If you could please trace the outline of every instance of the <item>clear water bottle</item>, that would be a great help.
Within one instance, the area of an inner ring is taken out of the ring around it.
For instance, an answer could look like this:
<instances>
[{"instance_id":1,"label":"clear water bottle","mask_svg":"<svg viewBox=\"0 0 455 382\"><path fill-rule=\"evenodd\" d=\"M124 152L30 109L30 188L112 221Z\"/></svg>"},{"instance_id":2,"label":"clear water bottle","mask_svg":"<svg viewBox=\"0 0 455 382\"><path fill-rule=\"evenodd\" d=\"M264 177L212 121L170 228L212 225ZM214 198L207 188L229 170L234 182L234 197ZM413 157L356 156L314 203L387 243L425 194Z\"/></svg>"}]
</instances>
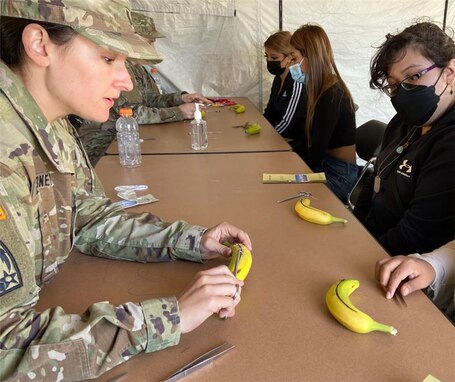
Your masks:
<instances>
[{"instance_id":1,"label":"clear water bottle","mask_svg":"<svg viewBox=\"0 0 455 382\"><path fill-rule=\"evenodd\" d=\"M129 107L124 107L119 110L120 117L116 120L116 125L118 148L120 164L125 167L131 168L140 166L141 162L141 150L139 132L139 127L137 122L133 116L133 110Z\"/></svg>"},{"instance_id":2,"label":"clear water bottle","mask_svg":"<svg viewBox=\"0 0 455 382\"><path fill-rule=\"evenodd\" d=\"M158 70L156 68L152 67L150 70L151 77L152 77L158 89L160 94L164 94L163 93L161 85L161 81Z\"/></svg>"},{"instance_id":3,"label":"clear water bottle","mask_svg":"<svg viewBox=\"0 0 455 382\"><path fill-rule=\"evenodd\" d=\"M196 103L196 109L194 113L194 119L191 123L190 133L191 139L191 146L193 150L205 150L208 146L208 138L207 125L206 121L202 119L201 113L199 109L200 104Z\"/></svg>"}]
</instances>

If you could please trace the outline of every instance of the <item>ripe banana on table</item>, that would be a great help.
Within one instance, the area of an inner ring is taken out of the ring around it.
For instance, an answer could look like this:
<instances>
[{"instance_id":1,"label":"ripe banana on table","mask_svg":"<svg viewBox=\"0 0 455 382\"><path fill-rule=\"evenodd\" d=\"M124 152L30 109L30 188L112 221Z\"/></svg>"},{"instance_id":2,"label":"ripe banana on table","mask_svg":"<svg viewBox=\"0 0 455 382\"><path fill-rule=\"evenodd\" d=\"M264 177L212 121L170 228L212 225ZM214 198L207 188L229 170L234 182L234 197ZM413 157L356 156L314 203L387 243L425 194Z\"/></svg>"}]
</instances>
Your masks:
<instances>
[{"instance_id":1,"label":"ripe banana on table","mask_svg":"<svg viewBox=\"0 0 455 382\"><path fill-rule=\"evenodd\" d=\"M230 263L228 267L231 272L241 281L245 280L250 270L252 263L252 255L248 248L243 245L238 243L235 244L223 243L232 249L232 254Z\"/></svg>"},{"instance_id":2,"label":"ripe banana on table","mask_svg":"<svg viewBox=\"0 0 455 382\"><path fill-rule=\"evenodd\" d=\"M326 304L331 314L344 326L352 331L359 333L368 333L372 331L380 331L395 335L399 332L394 327L377 322L368 315L357 309L351 302L349 297L359 286L359 280L343 279L333 284L328 291L326 295Z\"/></svg>"},{"instance_id":3,"label":"ripe banana on table","mask_svg":"<svg viewBox=\"0 0 455 382\"><path fill-rule=\"evenodd\" d=\"M244 105L237 104L237 105L232 106L229 108L235 112L235 113L239 114L245 112L246 109Z\"/></svg>"},{"instance_id":4,"label":"ripe banana on table","mask_svg":"<svg viewBox=\"0 0 455 382\"><path fill-rule=\"evenodd\" d=\"M308 198L303 198L296 202L295 210L299 217L307 221L318 224L325 225L336 223L347 223L346 219L335 217L325 211L315 208L311 206L311 200Z\"/></svg>"}]
</instances>

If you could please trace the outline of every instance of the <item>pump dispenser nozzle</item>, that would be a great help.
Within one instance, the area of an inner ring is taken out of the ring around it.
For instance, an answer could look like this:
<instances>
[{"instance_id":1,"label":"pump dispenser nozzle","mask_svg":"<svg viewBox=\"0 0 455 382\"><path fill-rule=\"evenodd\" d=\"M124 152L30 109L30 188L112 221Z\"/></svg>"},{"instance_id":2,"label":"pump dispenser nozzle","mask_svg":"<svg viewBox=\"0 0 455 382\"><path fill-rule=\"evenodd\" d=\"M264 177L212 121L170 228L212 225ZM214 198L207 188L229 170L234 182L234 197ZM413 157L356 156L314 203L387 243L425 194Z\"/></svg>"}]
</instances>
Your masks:
<instances>
[{"instance_id":1,"label":"pump dispenser nozzle","mask_svg":"<svg viewBox=\"0 0 455 382\"><path fill-rule=\"evenodd\" d=\"M196 111L195 109L194 115L194 119L198 122L200 122L202 118L202 116L201 112L199 108L199 106L204 106L204 105L199 103L195 103Z\"/></svg>"}]
</instances>

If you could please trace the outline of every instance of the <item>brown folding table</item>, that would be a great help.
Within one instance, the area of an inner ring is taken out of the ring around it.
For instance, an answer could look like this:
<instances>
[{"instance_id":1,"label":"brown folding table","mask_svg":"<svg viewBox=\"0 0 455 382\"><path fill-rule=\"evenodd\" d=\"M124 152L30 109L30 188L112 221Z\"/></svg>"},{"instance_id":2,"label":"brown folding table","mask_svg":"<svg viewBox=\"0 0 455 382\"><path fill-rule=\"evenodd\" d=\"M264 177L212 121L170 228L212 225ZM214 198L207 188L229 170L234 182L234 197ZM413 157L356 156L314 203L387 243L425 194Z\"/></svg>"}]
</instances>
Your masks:
<instances>
[{"instance_id":1,"label":"brown folding table","mask_svg":"<svg viewBox=\"0 0 455 382\"><path fill-rule=\"evenodd\" d=\"M374 279L374 265L377 260L386 257L386 253L324 184L261 184L261 173L303 173L309 170L296 154L289 152L264 153L204 155L162 155L144 156L142 166L134 169L121 169L115 156L106 156L100 160L97 169L109 196L118 201L113 187L122 184L147 184L150 192L159 198L159 202L135 207L136 211L149 211L168 221L184 219L194 224L210 226L225 220L246 230L253 241L253 265L242 292L242 299L233 318L222 320L214 315L191 333L183 335L178 345L155 353L139 355L101 376L98 381L107 381L127 371L122 381L159 381L208 350L226 341L236 346L233 350L183 380L192 381L422 381L429 373L443 381L453 380L455 373L455 329L422 292L416 292L406 298L408 308L402 308L393 300L386 300L383 292ZM114 304L168 295L177 295L187 286L198 271L226 262L221 259L202 264L180 261L170 263L146 264L99 259L74 252L54 281L43 288L38 308L61 306L68 312L81 313L93 302L108 300ZM331 284L342 278L354 278L360 280L360 287L351 297L353 303L378 321L394 325L399 330L396 337L383 333L357 334L346 329L333 319L325 306L325 294ZM301 220L294 211L294 201L277 204L278 201L299 191L309 191L315 196L313 205L349 220L346 225L320 226Z\"/></svg>"},{"instance_id":2,"label":"brown folding table","mask_svg":"<svg viewBox=\"0 0 455 382\"><path fill-rule=\"evenodd\" d=\"M143 141L141 146L142 154L190 154L256 152L290 151L291 147L275 130L250 101L245 97L230 98L246 108L244 113L237 114L228 107L207 107L205 119L208 126L208 148L203 151L195 151L191 149L189 132L190 120L186 121L140 126L140 136ZM261 124L261 133L256 135L247 135L242 127L233 127L243 125L247 122ZM108 148L106 154L118 154L117 140L114 140Z\"/></svg>"}]
</instances>

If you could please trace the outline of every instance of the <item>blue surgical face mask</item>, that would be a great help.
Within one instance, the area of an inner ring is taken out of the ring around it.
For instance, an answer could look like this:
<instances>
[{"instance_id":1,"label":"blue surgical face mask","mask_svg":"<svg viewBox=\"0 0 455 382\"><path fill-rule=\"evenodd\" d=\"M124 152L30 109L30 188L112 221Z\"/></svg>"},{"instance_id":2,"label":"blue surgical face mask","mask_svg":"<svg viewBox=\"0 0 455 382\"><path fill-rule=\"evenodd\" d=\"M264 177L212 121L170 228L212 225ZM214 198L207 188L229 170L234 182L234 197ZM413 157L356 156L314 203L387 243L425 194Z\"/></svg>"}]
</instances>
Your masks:
<instances>
[{"instance_id":1,"label":"blue surgical face mask","mask_svg":"<svg viewBox=\"0 0 455 382\"><path fill-rule=\"evenodd\" d=\"M306 73L303 73L300 66L303 61L304 58L303 57L299 64L295 64L289 67L289 71L293 80L296 82L303 83L304 85L307 81L307 78Z\"/></svg>"}]
</instances>

